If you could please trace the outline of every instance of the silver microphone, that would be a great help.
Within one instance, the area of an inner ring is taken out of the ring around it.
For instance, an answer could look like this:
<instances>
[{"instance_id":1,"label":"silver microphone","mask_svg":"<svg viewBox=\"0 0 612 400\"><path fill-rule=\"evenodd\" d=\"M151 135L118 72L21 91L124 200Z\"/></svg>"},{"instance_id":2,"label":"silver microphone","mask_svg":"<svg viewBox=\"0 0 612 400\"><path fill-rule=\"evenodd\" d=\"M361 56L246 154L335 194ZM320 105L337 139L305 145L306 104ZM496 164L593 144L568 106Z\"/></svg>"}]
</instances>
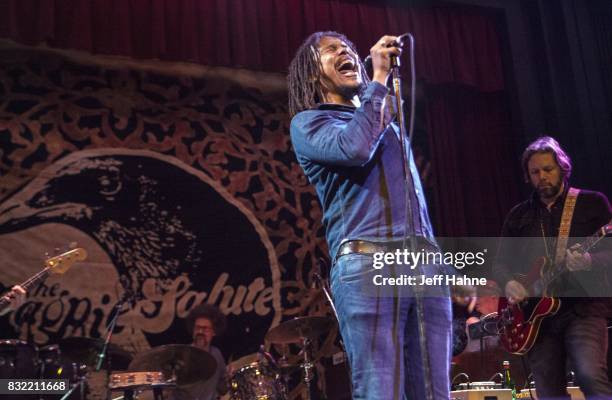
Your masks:
<instances>
[{"instance_id":1,"label":"silver microphone","mask_svg":"<svg viewBox=\"0 0 612 400\"><path fill-rule=\"evenodd\" d=\"M410 33L405 33L403 34L398 36L395 41L394 41L387 45L387 47L403 47L404 43L404 42L410 35Z\"/></svg>"},{"instance_id":2,"label":"silver microphone","mask_svg":"<svg viewBox=\"0 0 612 400\"><path fill-rule=\"evenodd\" d=\"M408 33L404 33L404 34L397 36L397 37L393 42L389 43L386 47L403 47L405 40L412 34ZM369 74L372 70L372 59L370 55L368 55L363 61L364 66L367 73Z\"/></svg>"}]
</instances>

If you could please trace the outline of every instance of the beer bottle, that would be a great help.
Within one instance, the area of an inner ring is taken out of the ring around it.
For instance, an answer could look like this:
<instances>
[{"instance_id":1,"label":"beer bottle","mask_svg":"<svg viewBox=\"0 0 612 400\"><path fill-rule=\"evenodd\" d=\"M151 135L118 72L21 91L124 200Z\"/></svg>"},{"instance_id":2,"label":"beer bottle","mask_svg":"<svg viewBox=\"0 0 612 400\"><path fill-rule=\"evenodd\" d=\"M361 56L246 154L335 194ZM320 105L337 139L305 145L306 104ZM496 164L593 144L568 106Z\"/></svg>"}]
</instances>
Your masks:
<instances>
[{"instance_id":1,"label":"beer bottle","mask_svg":"<svg viewBox=\"0 0 612 400\"><path fill-rule=\"evenodd\" d=\"M516 386L511 376L510 369L510 362L506 360L507 361L503 361L503 387L507 389L511 389L512 393L512 399L514 400L517 398L516 395Z\"/></svg>"}]
</instances>

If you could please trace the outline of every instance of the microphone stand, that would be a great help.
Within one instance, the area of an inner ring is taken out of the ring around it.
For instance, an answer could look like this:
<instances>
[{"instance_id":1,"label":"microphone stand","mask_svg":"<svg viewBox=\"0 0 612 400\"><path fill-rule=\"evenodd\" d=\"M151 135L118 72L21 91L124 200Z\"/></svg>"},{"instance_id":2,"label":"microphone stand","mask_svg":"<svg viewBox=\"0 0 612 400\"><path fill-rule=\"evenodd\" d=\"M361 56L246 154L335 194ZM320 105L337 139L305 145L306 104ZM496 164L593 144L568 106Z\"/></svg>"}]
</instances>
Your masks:
<instances>
[{"instance_id":1,"label":"microphone stand","mask_svg":"<svg viewBox=\"0 0 612 400\"><path fill-rule=\"evenodd\" d=\"M323 279L318 273L314 273L314 277L317 281L321 287L328 302L336 319L337 323L339 323L339 320L337 311L334 303L329 289L326 282Z\"/></svg>"},{"instance_id":2,"label":"microphone stand","mask_svg":"<svg viewBox=\"0 0 612 400\"><path fill-rule=\"evenodd\" d=\"M99 372L102 368L103 363L106 356L107 349L112 337L113 332L117 321L124 304L133 296L126 294L120 300L115 307L115 313L107 330L105 341L103 346L100 352L97 357L97 363L95 369L96 372ZM81 378L79 382L74 386L70 390L64 394L60 400L67 400L76 389L80 387L81 394L81 398L84 398L84 389L85 379Z\"/></svg>"},{"instance_id":3,"label":"microphone stand","mask_svg":"<svg viewBox=\"0 0 612 400\"><path fill-rule=\"evenodd\" d=\"M397 120L400 130L400 140L402 152L402 163L406 196L405 197L406 208L405 219L405 227L408 228L410 222L411 230L406 229L406 234L410 234L410 250L414 253L416 249L416 239L414 229L414 225L411 223L413 214L412 200L407 189L411 186L411 177L409 165L411 158L410 156L411 148L408 144L410 138L406 131L404 112L402 105L402 97L400 69L401 64L398 57L392 55L391 59L392 73L392 81L395 98L397 114ZM420 288L415 288L414 292L416 305L416 310L421 358L424 377L426 400L434 400L432 383L430 362L428 353L426 329L424 322L424 312L422 294ZM411 133L414 125L415 87L414 59L413 54L414 50L414 38L410 33L399 36L398 40L400 45L402 45L402 37L408 37L410 41L411 65L412 78L410 128ZM404 249L406 246L406 235L404 235Z\"/></svg>"},{"instance_id":4,"label":"microphone stand","mask_svg":"<svg viewBox=\"0 0 612 400\"><path fill-rule=\"evenodd\" d=\"M315 272L313 276L318 283L321 287L328 302L339 326L339 317L331 294L331 290L327 281L322 278L319 274ZM353 391L350 367L350 364L346 360L348 380L351 384L350 388L349 388L351 396ZM344 358L347 358L347 354L346 349L341 338L340 343L341 350L344 354ZM325 263L321 260L320 260L320 265Z\"/></svg>"},{"instance_id":5,"label":"microphone stand","mask_svg":"<svg viewBox=\"0 0 612 400\"><path fill-rule=\"evenodd\" d=\"M120 300L115 307L115 313L108 328L104 344L100 352L97 357L97 362L95 370L97 372L101 370L103 364L106 357L106 353L112 337L115 326L125 303L132 297L130 294L126 294Z\"/></svg>"}]
</instances>

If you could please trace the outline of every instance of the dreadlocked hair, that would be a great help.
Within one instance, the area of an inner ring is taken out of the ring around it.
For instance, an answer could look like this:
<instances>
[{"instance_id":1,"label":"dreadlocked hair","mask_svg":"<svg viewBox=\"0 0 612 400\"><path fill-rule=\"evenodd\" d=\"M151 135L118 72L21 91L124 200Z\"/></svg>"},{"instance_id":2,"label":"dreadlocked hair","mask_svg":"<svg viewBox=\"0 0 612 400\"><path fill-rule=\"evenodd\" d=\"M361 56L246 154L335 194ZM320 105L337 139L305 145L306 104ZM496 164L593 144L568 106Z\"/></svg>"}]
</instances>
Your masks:
<instances>
[{"instance_id":1,"label":"dreadlocked hair","mask_svg":"<svg viewBox=\"0 0 612 400\"><path fill-rule=\"evenodd\" d=\"M289 112L291 117L304 110L312 108L318 103L323 102L323 95L321 89L321 69L320 54L318 50L319 41L324 37L334 37L343 41L356 54L358 54L354 44L343 34L332 31L326 31L324 32L316 32L310 35L302 44L298 49L294 57L289 66L289 71L287 79L288 86L289 108ZM370 80L365 71L365 68L360 59L355 60L360 64L361 77L362 81L367 84Z\"/></svg>"}]
</instances>

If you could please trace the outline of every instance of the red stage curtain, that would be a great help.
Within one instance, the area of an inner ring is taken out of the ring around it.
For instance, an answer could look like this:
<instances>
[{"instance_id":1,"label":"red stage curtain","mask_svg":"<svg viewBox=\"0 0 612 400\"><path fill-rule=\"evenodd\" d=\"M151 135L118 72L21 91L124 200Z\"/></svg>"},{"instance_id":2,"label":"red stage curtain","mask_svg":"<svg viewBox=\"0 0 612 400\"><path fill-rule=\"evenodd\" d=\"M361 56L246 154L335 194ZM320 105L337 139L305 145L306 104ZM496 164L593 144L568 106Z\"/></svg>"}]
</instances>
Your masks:
<instances>
[{"instance_id":1,"label":"red stage curtain","mask_svg":"<svg viewBox=\"0 0 612 400\"><path fill-rule=\"evenodd\" d=\"M421 7L404 7L378 4L372 1L312 0L23 0L5 0L0 3L0 36L31 45L45 43L51 47L80 50L96 54L122 55L136 58L187 61L213 66L241 67L254 70L285 72L295 50L307 35L318 30L336 30L344 33L356 43L362 56L366 55L370 47L382 34L412 32L416 41L417 75L431 84L456 83L473 86L482 91L494 91L503 88L503 77L499 51L499 41L492 18L478 9L453 6Z\"/></svg>"},{"instance_id":2,"label":"red stage curtain","mask_svg":"<svg viewBox=\"0 0 612 400\"><path fill-rule=\"evenodd\" d=\"M522 173L518 158L513 155L516 138L512 136L511 120L505 92L489 93L479 93L470 88L445 85L441 87L428 87L427 92L427 129L433 170L431 186L435 189L428 200L433 210L436 233L441 236L498 236L505 216L511 207L520 201L520 193Z\"/></svg>"},{"instance_id":3,"label":"red stage curtain","mask_svg":"<svg viewBox=\"0 0 612 400\"><path fill-rule=\"evenodd\" d=\"M81 50L94 54L122 55L134 58L186 61L207 65L285 73L294 52L307 35L317 30L334 30L345 33L357 46L362 57L367 54L371 45L383 34L413 32L416 42L417 78L426 84L428 141L433 169L433 195L429 197L437 231L441 235L485 235L499 232L504 214L518 198L519 170L514 158L509 116L504 85L499 37L494 16L478 8L461 6L403 7L362 0L114 0L5 0L0 3L0 36L31 45L45 43L50 47Z\"/></svg>"}]
</instances>

